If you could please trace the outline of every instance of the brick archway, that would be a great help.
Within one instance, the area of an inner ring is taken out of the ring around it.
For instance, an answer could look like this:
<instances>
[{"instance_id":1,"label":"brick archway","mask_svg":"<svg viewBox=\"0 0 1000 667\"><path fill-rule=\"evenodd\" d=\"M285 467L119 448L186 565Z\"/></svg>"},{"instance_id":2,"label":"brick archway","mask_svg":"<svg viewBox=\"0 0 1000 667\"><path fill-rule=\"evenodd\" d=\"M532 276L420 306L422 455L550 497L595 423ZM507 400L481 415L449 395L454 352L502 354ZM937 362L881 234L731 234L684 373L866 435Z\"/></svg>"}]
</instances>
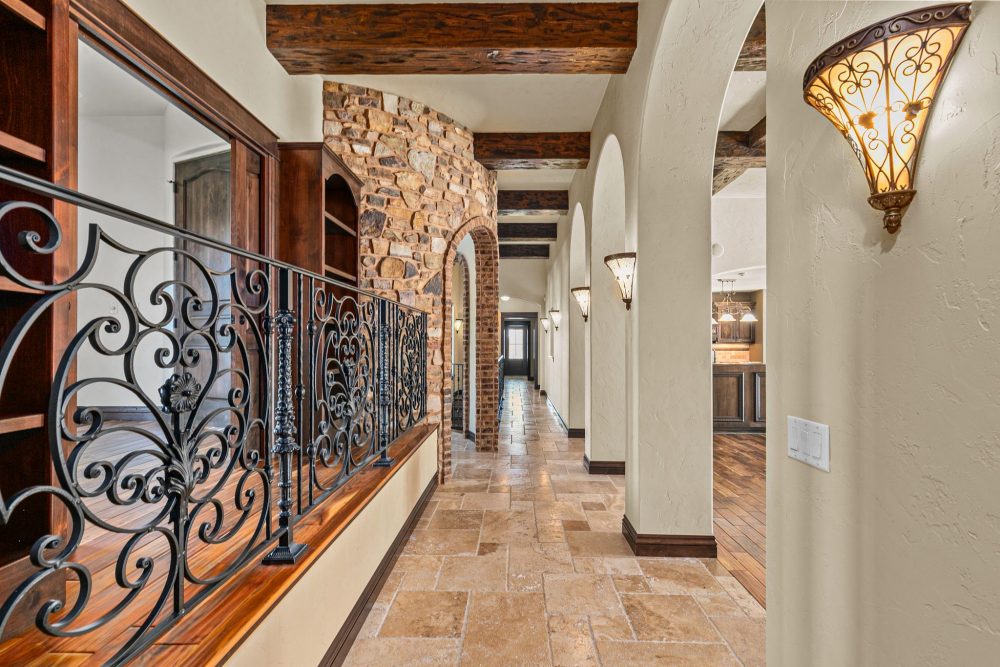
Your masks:
<instances>
[{"instance_id":1,"label":"brick archway","mask_svg":"<svg viewBox=\"0 0 1000 667\"><path fill-rule=\"evenodd\" d=\"M499 310L499 266L498 245L494 222L484 217L476 217L465 222L451 238L444 264L444 290L442 322L449 322L452 306L452 282L458 246L468 234L472 236L475 252L476 298L476 373L477 405L469 407L476 410L476 448L480 451L496 451L498 447L498 413L499 397L497 360L499 353L499 326L497 314ZM451 457L450 439L452 383L450 374L451 362L451 350L449 345L442 345L444 371L442 385L442 434L439 452L439 481L443 483L450 475Z\"/></svg>"}]
</instances>

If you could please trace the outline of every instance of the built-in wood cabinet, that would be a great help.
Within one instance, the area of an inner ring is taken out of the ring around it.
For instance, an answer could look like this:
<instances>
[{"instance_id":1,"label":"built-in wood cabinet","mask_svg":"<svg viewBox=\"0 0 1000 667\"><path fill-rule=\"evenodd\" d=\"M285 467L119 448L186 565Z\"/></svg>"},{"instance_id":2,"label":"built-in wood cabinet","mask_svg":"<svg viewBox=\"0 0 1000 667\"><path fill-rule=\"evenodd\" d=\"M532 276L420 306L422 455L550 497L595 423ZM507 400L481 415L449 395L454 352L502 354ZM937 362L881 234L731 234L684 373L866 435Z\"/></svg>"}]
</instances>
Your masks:
<instances>
[{"instance_id":1,"label":"built-in wood cabinet","mask_svg":"<svg viewBox=\"0 0 1000 667\"><path fill-rule=\"evenodd\" d=\"M766 427L766 368L764 364L713 364L713 420L714 430L718 432L757 432L764 431Z\"/></svg>"},{"instance_id":2,"label":"built-in wood cabinet","mask_svg":"<svg viewBox=\"0 0 1000 667\"><path fill-rule=\"evenodd\" d=\"M279 211L276 251L278 259L353 285L358 285L359 263L358 211L362 181L322 142L280 144Z\"/></svg>"}]
</instances>

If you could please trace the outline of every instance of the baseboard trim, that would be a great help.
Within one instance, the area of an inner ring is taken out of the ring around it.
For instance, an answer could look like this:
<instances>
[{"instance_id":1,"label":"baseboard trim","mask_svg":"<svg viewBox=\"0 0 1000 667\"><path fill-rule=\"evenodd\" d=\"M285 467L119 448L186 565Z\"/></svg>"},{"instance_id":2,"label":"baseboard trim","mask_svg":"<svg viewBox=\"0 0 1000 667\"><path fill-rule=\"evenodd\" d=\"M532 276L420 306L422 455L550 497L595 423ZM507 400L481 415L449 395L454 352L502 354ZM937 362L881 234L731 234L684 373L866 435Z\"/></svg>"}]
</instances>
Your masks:
<instances>
[{"instance_id":1,"label":"baseboard trim","mask_svg":"<svg viewBox=\"0 0 1000 667\"><path fill-rule=\"evenodd\" d=\"M369 613L376 601L402 551L426 506L438 485L436 474L430 481L388 550L320 663L321 667L338 667L343 664Z\"/></svg>"},{"instance_id":2,"label":"baseboard trim","mask_svg":"<svg viewBox=\"0 0 1000 667\"><path fill-rule=\"evenodd\" d=\"M585 428L567 428L567 436L570 438L585 438Z\"/></svg>"},{"instance_id":3,"label":"baseboard trim","mask_svg":"<svg viewBox=\"0 0 1000 667\"><path fill-rule=\"evenodd\" d=\"M635 555L642 557L684 557L717 558L717 545L714 535L703 536L691 535L638 534L626 515L622 522L622 533Z\"/></svg>"},{"instance_id":4,"label":"baseboard trim","mask_svg":"<svg viewBox=\"0 0 1000 667\"><path fill-rule=\"evenodd\" d=\"M464 434L465 438L471 441L472 442L476 442L476 434L477 433L466 430Z\"/></svg>"},{"instance_id":5,"label":"baseboard trim","mask_svg":"<svg viewBox=\"0 0 1000 667\"><path fill-rule=\"evenodd\" d=\"M542 389L540 389L539 392L540 396L547 396L547 394L546 390Z\"/></svg>"},{"instance_id":6,"label":"baseboard trim","mask_svg":"<svg viewBox=\"0 0 1000 667\"><path fill-rule=\"evenodd\" d=\"M589 474L600 474L625 475L625 461L592 461L584 454L584 464Z\"/></svg>"},{"instance_id":7,"label":"baseboard trim","mask_svg":"<svg viewBox=\"0 0 1000 667\"><path fill-rule=\"evenodd\" d=\"M534 385L534 389L537 391L540 390L540 385L536 382Z\"/></svg>"}]
</instances>

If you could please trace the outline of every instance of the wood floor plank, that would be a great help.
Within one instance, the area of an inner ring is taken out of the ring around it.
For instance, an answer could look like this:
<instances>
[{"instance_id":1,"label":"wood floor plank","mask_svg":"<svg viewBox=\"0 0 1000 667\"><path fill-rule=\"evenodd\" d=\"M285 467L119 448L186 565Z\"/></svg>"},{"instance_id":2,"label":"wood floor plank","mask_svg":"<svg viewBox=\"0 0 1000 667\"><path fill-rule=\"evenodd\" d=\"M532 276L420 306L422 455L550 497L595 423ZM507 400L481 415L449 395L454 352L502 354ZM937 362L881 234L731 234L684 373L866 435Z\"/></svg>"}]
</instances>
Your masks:
<instances>
[{"instance_id":1,"label":"wood floor plank","mask_svg":"<svg viewBox=\"0 0 1000 667\"><path fill-rule=\"evenodd\" d=\"M765 605L765 575L766 571L765 474L766 465L765 438L762 434L716 434L714 438L714 513L719 562L740 582L761 605Z\"/></svg>"}]
</instances>

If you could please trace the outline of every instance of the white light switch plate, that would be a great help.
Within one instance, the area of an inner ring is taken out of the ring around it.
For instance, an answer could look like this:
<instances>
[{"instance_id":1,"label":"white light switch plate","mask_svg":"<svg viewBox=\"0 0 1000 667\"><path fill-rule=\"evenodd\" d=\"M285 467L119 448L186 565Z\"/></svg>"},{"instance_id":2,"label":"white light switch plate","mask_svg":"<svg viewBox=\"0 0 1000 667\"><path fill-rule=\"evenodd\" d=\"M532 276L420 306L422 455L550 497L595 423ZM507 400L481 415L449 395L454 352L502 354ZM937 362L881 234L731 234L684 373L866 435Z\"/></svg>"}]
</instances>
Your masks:
<instances>
[{"instance_id":1,"label":"white light switch plate","mask_svg":"<svg viewBox=\"0 0 1000 667\"><path fill-rule=\"evenodd\" d=\"M830 472L830 449L829 426L795 417L788 416L788 456L792 458L824 471Z\"/></svg>"}]
</instances>

